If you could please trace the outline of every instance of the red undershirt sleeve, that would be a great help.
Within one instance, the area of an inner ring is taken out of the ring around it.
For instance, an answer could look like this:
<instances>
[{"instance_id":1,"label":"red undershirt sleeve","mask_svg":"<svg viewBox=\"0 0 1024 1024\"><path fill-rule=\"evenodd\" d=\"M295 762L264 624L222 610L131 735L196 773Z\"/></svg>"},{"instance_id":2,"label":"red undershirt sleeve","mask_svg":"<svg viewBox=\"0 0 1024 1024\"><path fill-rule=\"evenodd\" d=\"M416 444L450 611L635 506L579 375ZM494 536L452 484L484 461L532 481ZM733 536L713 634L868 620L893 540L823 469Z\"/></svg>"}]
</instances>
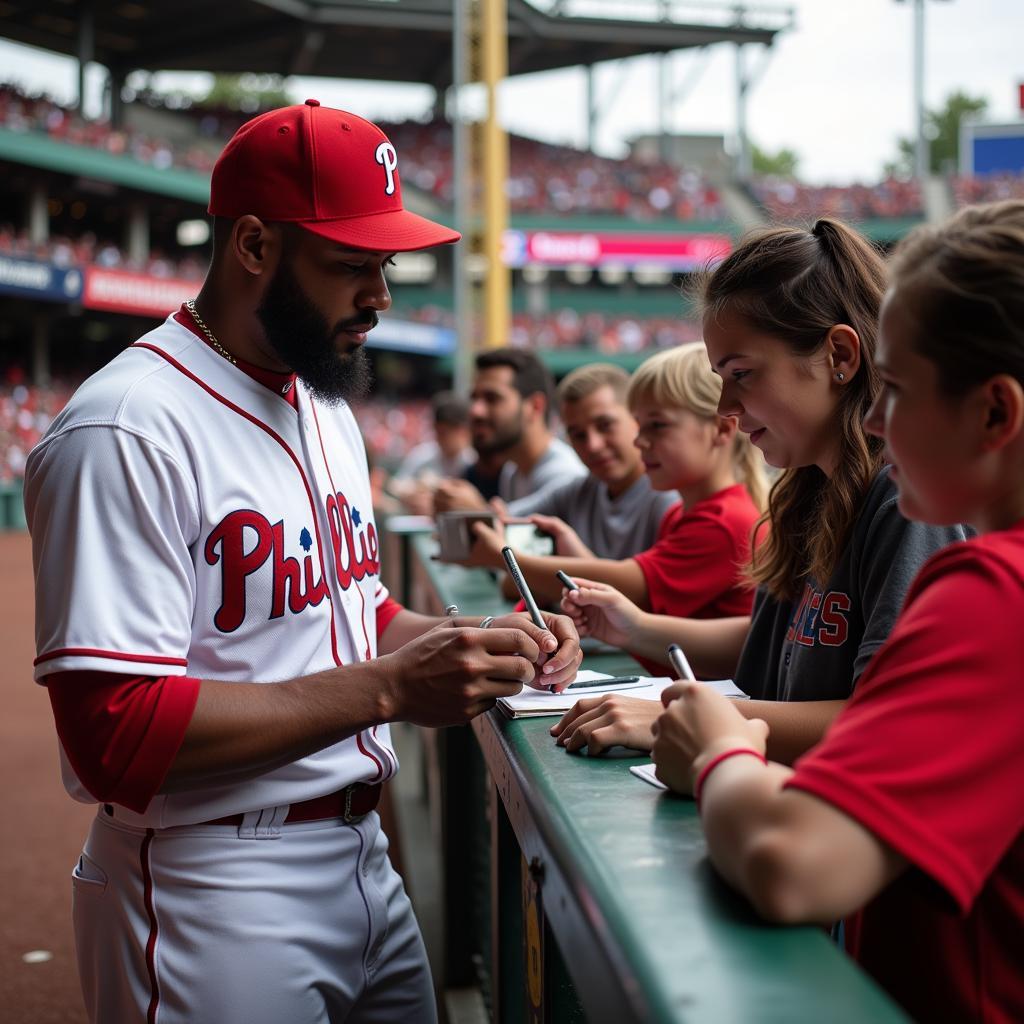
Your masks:
<instances>
[{"instance_id":1,"label":"red undershirt sleeve","mask_svg":"<svg viewBox=\"0 0 1024 1024\"><path fill-rule=\"evenodd\" d=\"M403 606L388 595L376 609L376 628L378 644L379 644L384 633L391 621L403 610Z\"/></svg>"},{"instance_id":2,"label":"red undershirt sleeve","mask_svg":"<svg viewBox=\"0 0 1024 1024\"><path fill-rule=\"evenodd\" d=\"M141 814L159 790L179 750L199 696L200 679L184 676L138 676L92 671L68 671L51 674L45 679L60 741L74 771L85 788L100 802L116 803Z\"/></svg>"}]
</instances>

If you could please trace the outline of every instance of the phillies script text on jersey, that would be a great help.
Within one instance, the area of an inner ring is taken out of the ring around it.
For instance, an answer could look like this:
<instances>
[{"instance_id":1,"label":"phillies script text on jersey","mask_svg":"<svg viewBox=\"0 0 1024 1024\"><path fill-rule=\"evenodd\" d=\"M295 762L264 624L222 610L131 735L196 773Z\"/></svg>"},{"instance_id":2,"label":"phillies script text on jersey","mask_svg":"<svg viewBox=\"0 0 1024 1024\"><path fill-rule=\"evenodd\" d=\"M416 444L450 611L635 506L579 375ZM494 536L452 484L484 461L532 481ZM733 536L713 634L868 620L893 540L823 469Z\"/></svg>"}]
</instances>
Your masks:
<instances>
[{"instance_id":1,"label":"phillies script text on jersey","mask_svg":"<svg viewBox=\"0 0 1024 1024\"><path fill-rule=\"evenodd\" d=\"M283 520L273 523L256 510L244 509L229 513L210 533L205 545L205 559L211 565L221 564L222 600L213 621L220 632L234 632L246 618L246 579L272 558L273 574L272 604L266 615L268 619L281 618L286 607L296 615L309 606L317 606L327 595L327 584L323 577L314 580L315 570L307 531L303 531L303 545L307 550L301 567L296 558L285 555L285 525ZM346 591L354 580L358 581L369 575L380 575L379 544L373 521L360 530L361 519L358 509L351 509L344 494L327 496L326 507L336 571L341 588ZM255 545L247 545L247 528L255 538Z\"/></svg>"}]
</instances>

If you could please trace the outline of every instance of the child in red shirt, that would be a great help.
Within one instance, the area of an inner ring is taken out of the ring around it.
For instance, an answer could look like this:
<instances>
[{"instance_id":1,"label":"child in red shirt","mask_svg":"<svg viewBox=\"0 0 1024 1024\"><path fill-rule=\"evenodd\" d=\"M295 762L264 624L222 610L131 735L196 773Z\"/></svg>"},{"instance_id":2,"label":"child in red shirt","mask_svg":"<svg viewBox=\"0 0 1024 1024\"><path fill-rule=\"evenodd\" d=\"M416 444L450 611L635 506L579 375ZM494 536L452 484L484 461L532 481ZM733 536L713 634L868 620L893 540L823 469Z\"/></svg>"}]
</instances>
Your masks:
<instances>
[{"instance_id":1,"label":"child in red shirt","mask_svg":"<svg viewBox=\"0 0 1024 1024\"><path fill-rule=\"evenodd\" d=\"M791 768L765 762L766 723L741 717L733 704L700 685L682 683L665 693L667 709L656 722L653 754L660 778L675 790L695 789L714 866L767 917L782 922L826 921L845 916L850 953L918 1020L976 1020L1003 1024L1024 1020L1024 786L1024 702L1020 674L1024 597L1024 202L1013 201L963 210L945 226L915 230L898 250L881 318L877 365L884 385L866 420L867 429L884 440L904 515L928 523L970 522L982 536L939 552L919 571L890 637L867 668L853 697L820 744Z\"/></svg>"},{"instance_id":2,"label":"child in red shirt","mask_svg":"<svg viewBox=\"0 0 1024 1024\"><path fill-rule=\"evenodd\" d=\"M766 497L767 486L762 456L738 430L736 418L717 414L722 382L713 372L703 343L694 343L653 355L637 369L630 381L626 401L640 428L636 440L653 490L678 491L682 500L666 512L653 547L633 557L619 560L591 556L534 556L516 551L519 566L539 596L561 593L555 570L606 582L622 590L641 606L655 613L706 619L750 614L753 592L742 571L750 557L751 535ZM502 567L503 536L481 522L473 525L478 538L468 564ZM643 663L660 676L668 663L649 659Z\"/></svg>"}]
</instances>

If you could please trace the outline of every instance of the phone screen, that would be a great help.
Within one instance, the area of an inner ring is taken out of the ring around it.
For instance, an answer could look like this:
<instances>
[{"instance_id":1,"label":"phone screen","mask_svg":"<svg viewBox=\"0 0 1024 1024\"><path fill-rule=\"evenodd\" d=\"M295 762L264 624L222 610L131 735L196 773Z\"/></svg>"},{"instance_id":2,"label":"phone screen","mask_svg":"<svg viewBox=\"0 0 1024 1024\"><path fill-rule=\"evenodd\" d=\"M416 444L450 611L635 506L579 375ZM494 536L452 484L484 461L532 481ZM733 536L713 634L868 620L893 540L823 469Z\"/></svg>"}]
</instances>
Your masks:
<instances>
[{"instance_id":1,"label":"phone screen","mask_svg":"<svg viewBox=\"0 0 1024 1024\"><path fill-rule=\"evenodd\" d=\"M505 531L506 543L516 551L525 554L540 556L547 556L555 554L554 541L550 535L539 530L531 523L509 523L504 526Z\"/></svg>"}]
</instances>

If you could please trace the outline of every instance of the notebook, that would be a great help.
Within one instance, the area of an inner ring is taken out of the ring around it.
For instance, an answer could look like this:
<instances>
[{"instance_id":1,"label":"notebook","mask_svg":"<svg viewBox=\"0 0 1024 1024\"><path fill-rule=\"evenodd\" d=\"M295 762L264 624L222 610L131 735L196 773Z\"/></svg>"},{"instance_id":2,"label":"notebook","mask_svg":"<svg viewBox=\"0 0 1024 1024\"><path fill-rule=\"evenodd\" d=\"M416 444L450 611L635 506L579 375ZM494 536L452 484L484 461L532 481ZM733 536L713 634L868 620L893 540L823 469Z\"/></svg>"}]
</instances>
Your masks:
<instances>
[{"instance_id":1,"label":"notebook","mask_svg":"<svg viewBox=\"0 0 1024 1024\"><path fill-rule=\"evenodd\" d=\"M559 694L524 686L517 696L498 698L497 705L508 718L560 716L574 706L578 700L587 697L621 692L629 696L658 701L663 689L673 681L667 677L641 677L636 682L630 684L568 689ZM582 670L577 675L575 682L594 682L614 678L604 673Z\"/></svg>"}]
</instances>

